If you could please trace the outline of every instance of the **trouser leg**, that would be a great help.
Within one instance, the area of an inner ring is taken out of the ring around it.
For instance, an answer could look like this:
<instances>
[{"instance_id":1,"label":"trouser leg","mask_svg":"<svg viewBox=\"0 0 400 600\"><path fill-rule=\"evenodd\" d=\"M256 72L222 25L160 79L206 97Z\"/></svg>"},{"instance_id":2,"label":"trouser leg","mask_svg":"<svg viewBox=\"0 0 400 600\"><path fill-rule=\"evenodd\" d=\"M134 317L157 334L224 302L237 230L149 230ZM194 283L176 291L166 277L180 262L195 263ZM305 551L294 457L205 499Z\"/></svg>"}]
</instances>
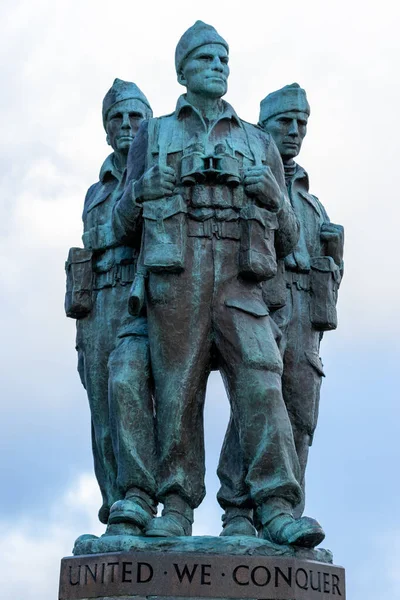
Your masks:
<instances>
[{"instance_id":1,"label":"trouser leg","mask_svg":"<svg viewBox=\"0 0 400 600\"><path fill-rule=\"evenodd\" d=\"M122 496L117 484L117 469L113 449L110 422L108 394L108 360L117 338L117 331L122 319L121 307L126 307L126 300L127 291L119 287L114 288L106 288L94 292L94 296L92 312L86 317L77 322L77 332L78 370L87 392L91 415L92 447L95 473L102 496L103 504L99 512L100 522L107 523L110 506Z\"/></svg>"},{"instance_id":2,"label":"trouser leg","mask_svg":"<svg viewBox=\"0 0 400 600\"><path fill-rule=\"evenodd\" d=\"M100 520L106 523L108 510L115 501L121 496L116 484L117 470L114 454L109 419L108 390L108 373L107 366L108 354L98 348L98 352L93 351L85 353L85 379L91 414L92 445L95 475L99 485L103 500L103 506L99 514Z\"/></svg>"},{"instance_id":3,"label":"trouser leg","mask_svg":"<svg viewBox=\"0 0 400 600\"><path fill-rule=\"evenodd\" d=\"M248 487L245 481L246 474L237 426L231 414L224 440L219 461L217 472L221 485L217 495L218 501L222 508L226 509L230 507L244 508L246 507L251 508L252 506Z\"/></svg>"},{"instance_id":4,"label":"trouser leg","mask_svg":"<svg viewBox=\"0 0 400 600\"><path fill-rule=\"evenodd\" d=\"M248 487L245 481L246 473L243 460L243 454L241 449L238 431L231 413L226 434L224 440L222 448L217 472L221 485L217 498L222 508L226 509L232 507L247 509L252 506ZM279 342L285 344L285 338L281 334L281 330L274 326L273 331L275 340L279 337ZM270 320L271 325L275 324Z\"/></svg>"},{"instance_id":5,"label":"trouser leg","mask_svg":"<svg viewBox=\"0 0 400 600\"><path fill-rule=\"evenodd\" d=\"M309 450L317 423L321 384L324 374L322 364L319 357L320 333L312 328L309 318L309 301L308 292L291 287L292 317L286 332L286 346L284 356L284 369L282 384L284 398L292 425L296 449L300 465L300 476L299 481L303 490L303 502L296 507L295 515L300 516L304 510L305 476Z\"/></svg>"},{"instance_id":6,"label":"trouser leg","mask_svg":"<svg viewBox=\"0 0 400 600\"><path fill-rule=\"evenodd\" d=\"M207 341L204 337L204 323L198 323L200 336L191 336L189 331L184 331L184 336L191 339L190 355L184 351L185 344L174 346L174 361L168 361L169 341L155 339L151 346L152 363L155 385L157 434L158 448L159 500L163 502L168 494L176 494L181 497L193 508L198 507L205 495L204 477L205 473L204 435L203 415L206 383L209 370L209 357L202 352ZM148 314L150 340L153 325L160 323L153 312ZM174 327L176 323L168 319L169 326Z\"/></svg>"},{"instance_id":7,"label":"trouser leg","mask_svg":"<svg viewBox=\"0 0 400 600\"><path fill-rule=\"evenodd\" d=\"M272 497L281 497L286 499L294 506L300 501L301 493L298 483L298 463L290 424L282 397L280 375L276 373L243 367L236 365L234 369L226 369L223 374L231 401L234 418L238 429L240 445L243 456L244 468L246 472L245 483L249 489L252 502L256 507Z\"/></svg>"},{"instance_id":8,"label":"trouser leg","mask_svg":"<svg viewBox=\"0 0 400 600\"><path fill-rule=\"evenodd\" d=\"M171 494L177 495L185 500L192 509L200 504L205 494L204 478L205 474L203 416L205 389L210 366L211 329L210 299L212 295L212 266L208 240L204 238L187 238L187 265L185 271L179 275L171 274L150 274L148 282L148 320L151 360L155 387L159 472L159 488L158 497L162 502Z\"/></svg>"},{"instance_id":9,"label":"trouser leg","mask_svg":"<svg viewBox=\"0 0 400 600\"><path fill-rule=\"evenodd\" d=\"M295 450L291 426L283 399L281 385L282 362L269 321L269 317L263 316L258 317L245 311L243 305L240 310L224 306L219 306L217 317L217 328L216 341L221 359L221 371L230 400L233 418L237 427L245 474L244 481L249 490L251 499L254 505L259 505L271 497L284 497L294 506L300 501L301 493L298 483L299 469L297 456Z\"/></svg>"},{"instance_id":10,"label":"trouser leg","mask_svg":"<svg viewBox=\"0 0 400 600\"><path fill-rule=\"evenodd\" d=\"M122 338L111 354L109 360L109 392L110 414L114 454L117 462L117 483L123 497L130 490L136 488L145 492L153 499L156 492L156 466L153 404L151 390L150 365L148 342L147 337L130 335Z\"/></svg>"}]
</instances>

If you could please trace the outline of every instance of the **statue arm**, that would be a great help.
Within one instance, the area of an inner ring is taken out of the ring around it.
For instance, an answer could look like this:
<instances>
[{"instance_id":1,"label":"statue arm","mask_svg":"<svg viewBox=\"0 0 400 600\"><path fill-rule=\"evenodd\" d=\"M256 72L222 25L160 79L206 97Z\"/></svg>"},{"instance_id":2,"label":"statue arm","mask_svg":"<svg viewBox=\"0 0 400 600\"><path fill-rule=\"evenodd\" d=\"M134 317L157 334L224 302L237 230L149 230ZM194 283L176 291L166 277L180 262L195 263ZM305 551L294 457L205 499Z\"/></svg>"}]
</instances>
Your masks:
<instances>
[{"instance_id":1,"label":"statue arm","mask_svg":"<svg viewBox=\"0 0 400 600\"><path fill-rule=\"evenodd\" d=\"M343 276L344 268L343 258L344 248L344 229L342 225L332 223L322 203L314 196L315 199L318 203L322 213L323 221L321 228L321 241L326 255L332 257L336 264L339 267L340 277L339 285Z\"/></svg>"},{"instance_id":2,"label":"statue arm","mask_svg":"<svg viewBox=\"0 0 400 600\"><path fill-rule=\"evenodd\" d=\"M271 137L268 148L268 163L279 186L282 194L282 204L277 214L279 227L275 234L275 247L278 258L283 258L289 254L295 247L298 241L300 229L298 220L294 212L288 197L284 174L283 164L279 153L274 141Z\"/></svg>"},{"instance_id":3,"label":"statue arm","mask_svg":"<svg viewBox=\"0 0 400 600\"><path fill-rule=\"evenodd\" d=\"M146 169L146 162L148 139L148 122L144 121L141 125L137 134L130 148L128 156L126 180L123 195L114 206L112 218L112 225L116 238L122 243L132 243L132 237L136 237L140 235L141 229L141 204L136 201L135 187L135 183L144 173Z\"/></svg>"},{"instance_id":4,"label":"statue arm","mask_svg":"<svg viewBox=\"0 0 400 600\"><path fill-rule=\"evenodd\" d=\"M87 223L87 211L92 201L97 189L98 183L93 183L87 191L84 202L84 206L82 215L83 229L83 234L87 233L88 228ZM84 246L86 247L85 244L85 238L83 237Z\"/></svg>"}]
</instances>

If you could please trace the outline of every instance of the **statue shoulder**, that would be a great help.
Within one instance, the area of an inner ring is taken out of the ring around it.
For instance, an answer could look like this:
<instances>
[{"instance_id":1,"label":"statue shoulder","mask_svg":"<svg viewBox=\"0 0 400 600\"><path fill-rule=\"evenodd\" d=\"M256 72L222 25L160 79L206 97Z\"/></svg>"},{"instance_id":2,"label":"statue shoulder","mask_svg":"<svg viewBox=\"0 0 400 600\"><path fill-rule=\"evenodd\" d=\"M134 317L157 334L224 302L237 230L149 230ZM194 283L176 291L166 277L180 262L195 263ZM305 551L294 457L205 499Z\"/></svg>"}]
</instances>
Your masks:
<instances>
[{"instance_id":1,"label":"statue shoulder","mask_svg":"<svg viewBox=\"0 0 400 600\"><path fill-rule=\"evenodd\" d=\"M303 167L297 164L297 170L295 176L297 182L298 188L298 192L302 198L308 202L315 210L320 216L323 221L329 222L329 218L326 210L319 198L313 194L310 193L309 188L309 178L308 174Z\"/></svg>"},{"instance_id":2,"label":"statue shoulder","mask_svg":"<svg viewBox=\"0 0 400 600\"><path fill-rule=\"evenodd\" d=\"M99 191L102 187L102 183L98 180L97 182L91 185L87 191L85 198L84 203L82 218L84 220L88 209L96 195L97 195Z\"/></svg>"},{"instance_id":3,"label":"statue shoulder","mask_svg":"<svg viewBox=\"0 0 400 600\"><path fill-rule=\"evenodd\" d=\"M249 139L250 143L261 143L267 151L269 149L273 140L270 134L263 129L262 127L257 124L253 124L241 119L242 124L244 128Z\"/></svg>"},{"instance_id":4,"label":"statue shoulder","mask_svg":"<svg viewBox=\"0 0 400 600\"><path fill-rule=\"evenodd\" d=\"M258 124L254 124L241 119L242 124L245 128L250 134L258 136L262 138L270 140L271 139L271 135L263 128Z\"/></svg>"}]
</instances>

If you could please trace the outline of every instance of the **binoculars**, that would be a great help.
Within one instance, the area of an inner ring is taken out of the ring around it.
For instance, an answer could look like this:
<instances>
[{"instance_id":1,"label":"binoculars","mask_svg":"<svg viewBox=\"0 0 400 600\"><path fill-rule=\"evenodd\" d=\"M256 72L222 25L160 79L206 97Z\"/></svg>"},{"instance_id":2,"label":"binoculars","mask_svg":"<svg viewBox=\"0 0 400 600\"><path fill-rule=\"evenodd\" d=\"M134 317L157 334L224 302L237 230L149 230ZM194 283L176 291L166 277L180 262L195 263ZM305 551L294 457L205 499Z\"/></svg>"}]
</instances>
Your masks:
<instances>
[{"instance_id":1,"label":"binoculars","mask_svg":"<svg viewBox=\"0 0 400 600\"><path fill-rule=\"evenodd\" d=\"M184 151L181 164L181 181L183 185L190 186L197 183L224 184L230 187L235 187L239 185L241 180L239 173L239 163L236 157L228 153L225 144L221 143L216 145L212 155L206 155L202 143L195 142L187 147Z\"/></svg>"}]
</instances>

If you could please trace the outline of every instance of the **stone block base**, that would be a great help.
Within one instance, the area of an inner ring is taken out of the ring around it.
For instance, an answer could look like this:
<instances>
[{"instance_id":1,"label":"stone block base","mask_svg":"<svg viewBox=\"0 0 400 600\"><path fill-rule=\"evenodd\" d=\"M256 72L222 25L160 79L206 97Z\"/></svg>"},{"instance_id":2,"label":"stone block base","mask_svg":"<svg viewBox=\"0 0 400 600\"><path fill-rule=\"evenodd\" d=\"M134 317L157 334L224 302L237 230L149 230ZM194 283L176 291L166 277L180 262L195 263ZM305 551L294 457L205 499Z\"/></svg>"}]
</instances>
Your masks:
<instances>
[{"instance_id":1,"label":"stone block base","mask_svg":"<svg viewBox=\"0 0 400 600\"><path fill-rule=\"evenodd\" d=\"M344 568L332 565L332 556L326 549L308 550L275 545L256 538L193 538L136 538L139 548L120 551L82 554L62 559L61 568L59 600L158 600L184 599L233 600L245 599L282 600L345 600L345 579Z\"/></svg>"}]
</instances>

